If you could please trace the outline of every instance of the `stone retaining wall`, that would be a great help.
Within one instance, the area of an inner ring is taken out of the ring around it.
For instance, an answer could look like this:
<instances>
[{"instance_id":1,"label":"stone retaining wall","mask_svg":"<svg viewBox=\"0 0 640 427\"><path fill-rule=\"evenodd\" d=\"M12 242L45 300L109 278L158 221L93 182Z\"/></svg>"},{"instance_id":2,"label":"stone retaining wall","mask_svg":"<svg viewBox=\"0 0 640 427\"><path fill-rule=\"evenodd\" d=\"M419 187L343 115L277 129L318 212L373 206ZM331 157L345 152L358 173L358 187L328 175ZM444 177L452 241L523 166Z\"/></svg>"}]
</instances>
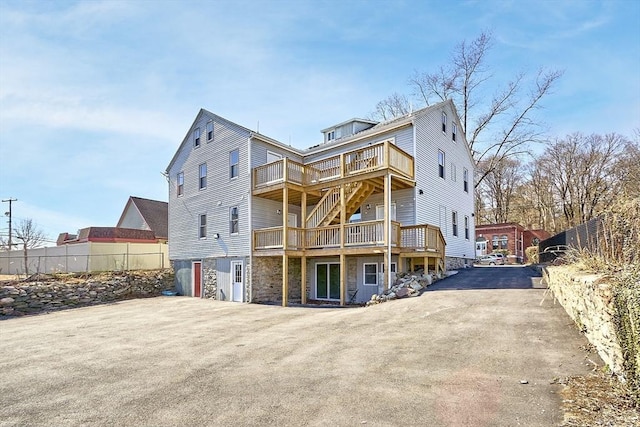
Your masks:
<instances>
[{"instance_id":1,"label":"stone retaining wall","mask_svg":"<svg viewBox=\"0 0 640 427\"><path fill-rule=\"evenodd\" d=\"M96 275L83 280L76 277L54 278L43 281L26 282L14 281L0 283L0 317L17 316L83 306L93 305L135 298L159 296L163 290L173 290L174 273L170 270L155 271L124 272Z\"/></svg>"},{"instance_id":2,"label":"stone retaining wall","mask_svg":"<svg viewBox=\"0 0 640 427\"><path fill-rule=\"evenodd\" d=\"M556 299L586 336L590 343L594 345L603 360L614 373L624 376L624 359L615 325L616 311L613 286L598 275L581 273L569 266L549 266L544 269L545 282L553 292Z\"/></svg>"}]
</instances>

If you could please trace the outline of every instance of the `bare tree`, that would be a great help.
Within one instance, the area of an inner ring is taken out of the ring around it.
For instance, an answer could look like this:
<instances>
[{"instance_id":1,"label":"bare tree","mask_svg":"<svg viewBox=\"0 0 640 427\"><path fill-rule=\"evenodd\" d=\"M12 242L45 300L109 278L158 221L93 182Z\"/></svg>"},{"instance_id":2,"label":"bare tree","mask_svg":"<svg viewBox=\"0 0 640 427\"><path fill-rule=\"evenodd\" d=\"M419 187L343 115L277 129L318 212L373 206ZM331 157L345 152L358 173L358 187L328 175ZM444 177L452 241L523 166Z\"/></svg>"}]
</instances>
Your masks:
<instances>
[{"instance_id":1,"label":"bare tree","mask_svg":"<svg viewBox=\"0 0 640 427\"><path fill-rule=\"evenodd\" d=\"M636 198L640 197L640 129L636 129L632 140L627 142L619 157L614 170L619 181L620 187L619 197L632 198Z\"/></svg>"},{"instance_id":2,"label":"bare tree","mask_svg":"<svg viewBox=\"0 0 640 427\"><path fill-rule=\"evenodd\" d=\"M495 166L491 166L492 162L491 159L481 162L479 166L479 173L484 175L484 167L492 167L492 170L486 174L481 186L478 188L478 192L484 200L484 205L490 207L491 211L488 215L493 223L502 223L509 222L514 215L513 209L516 199L518 190L522 180L522 164L519 160L506 158Z\"/></svg>"},{"instance_id":3,"label":"bare tree","mask_svg":"<svg viewBox=\"0 0 640 427\"><path fill-rule=\"evenodd\" d=\"M46 236L42 230L38 228L37 224L30 219L26 219L21 221L19 225L14 230L15 238L21 242L23 246L24 263L25 269L25 274L29 276L28 265L28 249L30 249L42 246L46 240Z\"/></svg>"},{"instance_id":4,"label":"bare tree","mask_svg":"<svg viewBox=\"0 0 640 427\"><path fill-rule=\"evenodd\" d=\"M384 99L376 104L375 111L369 115L369 118L376 120L380 120L384 121L389 120L395 117L399 117L408 114L410 111L410 104L408 99L405 95L394 93L393 94Z\"/></svg>"},{"instance_id":5,"label":"bare tree","mask_svg":"<svg viewBox=\"0 0 640 427\"><path fill-rule=\"evenodd\" d=\"M529 143L542 141L543 128L541 124L534 116L535 110L539 108L543 99L551 93L553 85L562 75L562 71L552 71L539 70L534 79L528 80L525 73L518 73L504 85L495 84L488 61L488 54L493 46L491 32L482 32L479 36L469 42L463 40L454 50L449 64L440 67L434 72L416 72L408 79L413 94L421 105L430 105L435 101L453 100L459 113L466 138L477 164L483 163L482 172L476 176L475 188L505 159L519 156L527 152ZM385 109L385 120L393 113L393 109ZM381 101L384 105L387 100Z\"/></svg>"},{"instance_id":6,"label":"bare tree","mask_svg":"<svg viewBox=\"0 0 640 427\"><path fill-rule=\"evenodd\" d=\"M537 165L539 175L544 177L549 184L554 199L561 209L565 227L572 227L590 220L612 204L621 189L620 181L617 175L619 158L629 143L627 139L617 134L600 135L596 134L585 136L579 133L575 133L563 139L558 139L551 143L545 155L541 156Z\"/></svg>"}]
</instances>

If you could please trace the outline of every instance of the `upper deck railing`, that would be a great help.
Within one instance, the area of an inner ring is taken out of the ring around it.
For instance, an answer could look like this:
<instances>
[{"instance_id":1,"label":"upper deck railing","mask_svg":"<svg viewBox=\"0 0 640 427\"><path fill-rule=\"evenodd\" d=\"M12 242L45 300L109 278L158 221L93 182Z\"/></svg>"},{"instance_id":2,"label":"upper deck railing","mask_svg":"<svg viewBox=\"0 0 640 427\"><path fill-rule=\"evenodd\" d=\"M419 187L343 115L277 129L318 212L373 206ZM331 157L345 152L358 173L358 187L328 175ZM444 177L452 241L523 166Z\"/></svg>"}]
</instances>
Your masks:
<instances>
[{"instance_id":1,"label":"upper deck railing","mask_svg":"<svg viewBox=\"0 0 640 427\"><path fill-rule=\"evenodd\" d=\"M300 185L312 185L374 171L389 169L395 173L410 179L414 178L414 158L387 140L376 144L338 154L331 157L304 164L285 158L274 162L259 166L253 169L253 188L257 189L284 182L288 182Z\"/></svg>"}]
</instances>

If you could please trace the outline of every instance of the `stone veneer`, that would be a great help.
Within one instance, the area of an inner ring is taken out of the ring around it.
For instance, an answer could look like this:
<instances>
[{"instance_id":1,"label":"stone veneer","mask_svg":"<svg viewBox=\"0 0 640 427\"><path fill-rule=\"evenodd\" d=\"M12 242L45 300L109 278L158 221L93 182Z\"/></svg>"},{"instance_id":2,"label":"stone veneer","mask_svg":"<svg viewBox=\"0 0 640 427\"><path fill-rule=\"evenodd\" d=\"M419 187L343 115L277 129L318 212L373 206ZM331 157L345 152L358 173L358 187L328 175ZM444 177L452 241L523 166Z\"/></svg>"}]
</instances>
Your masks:
<instances>
[{"instance_id":1,"label":"stone veneer","mask_svg":"<svg viewBox=\"0 0 640 427\"><path fill-rule=\"evenodd\" d=\"M159 271L149 271L109 273L104 273L84 279L73 276L60 277L45 281L26 282L16 281L7 281L0 284L0 317L25 315L76 307L87 306L128 299L159 296L163 290L174 290L174 275L172 270L161 270Z\"/></svg>"}]
</instances>

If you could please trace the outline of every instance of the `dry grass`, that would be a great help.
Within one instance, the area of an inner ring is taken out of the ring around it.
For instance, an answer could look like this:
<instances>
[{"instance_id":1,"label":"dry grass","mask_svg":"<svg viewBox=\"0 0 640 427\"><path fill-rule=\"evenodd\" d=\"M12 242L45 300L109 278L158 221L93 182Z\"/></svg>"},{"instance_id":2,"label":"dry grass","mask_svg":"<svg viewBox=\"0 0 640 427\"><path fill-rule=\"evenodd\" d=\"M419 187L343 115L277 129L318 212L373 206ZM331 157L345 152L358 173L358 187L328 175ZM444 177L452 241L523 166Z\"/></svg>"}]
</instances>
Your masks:
<instances>
[{"instance_id":1,"label":"dry grass","mask_svg":"<svg viewBox=\"0 0 640 427\"><path fill-rule=\"evenodd\" d=\"M620 382L614 377L599 371L589 376L583 377L570 377L558 382L564 384L565 388L562 392L563 400L564 420L561 427L613 426L620 427L632 427L640 425L640 413L626 385Z\"/></svg>"}]
</instances>

